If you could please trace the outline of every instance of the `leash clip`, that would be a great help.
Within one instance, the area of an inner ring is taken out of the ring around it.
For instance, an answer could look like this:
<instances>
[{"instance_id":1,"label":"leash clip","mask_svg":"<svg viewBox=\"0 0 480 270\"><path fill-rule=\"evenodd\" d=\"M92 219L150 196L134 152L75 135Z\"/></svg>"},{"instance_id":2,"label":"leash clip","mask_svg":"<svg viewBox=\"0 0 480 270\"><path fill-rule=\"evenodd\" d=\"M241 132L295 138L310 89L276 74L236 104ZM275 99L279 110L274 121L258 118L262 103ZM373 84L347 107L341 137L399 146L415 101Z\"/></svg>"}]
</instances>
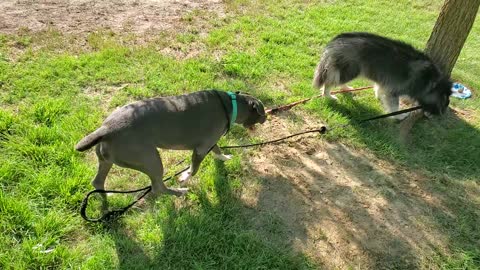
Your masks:
<instances>
[{"instance_id":1,"label":"leash clip","mask_svg":"<svg viewBox=\"0 0 480 270\"><path fill-rule=\"evenodd\" d=\"M319 130L317 131L321 134L325 134L327 131L327 127L325 126L321 126Z\"/></svg>"}]
</instances>

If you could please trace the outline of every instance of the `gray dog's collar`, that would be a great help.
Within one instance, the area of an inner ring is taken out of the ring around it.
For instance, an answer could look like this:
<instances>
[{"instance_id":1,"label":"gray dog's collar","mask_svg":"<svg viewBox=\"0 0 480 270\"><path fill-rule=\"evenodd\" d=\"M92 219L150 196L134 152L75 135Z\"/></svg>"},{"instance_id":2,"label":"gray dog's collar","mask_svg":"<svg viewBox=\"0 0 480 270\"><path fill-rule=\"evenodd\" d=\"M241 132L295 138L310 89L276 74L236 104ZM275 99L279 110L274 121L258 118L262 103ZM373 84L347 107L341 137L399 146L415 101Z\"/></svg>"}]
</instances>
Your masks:
<instances>
[{"instance_id":1,"label":"gray dog's collar","mask_svg":"<svg viewBox=\"0 0 480 270\"><path fill-rule=\"evenodd\" d=\"M232 110L231 115L230 115L226 105L224 102L224 100L221 95L220 92L224 92L222 91L214 90L212 91L216 94L220 101L223 107L227 120L227 127L224 135L228 132L235 122L238 114L238 112L237 95L235 93L231 92L225 92L227 93L232 105Z\"/></svg>"},{"instance_id":2,"label":"gray dog's collar","mask_svg":"<svg viewBox=\"0 0 480 270\"><path fill-rule=\"evenodd\" d=\"M227 92L231 100L232 106L232 113L230 119L230 123L229 128L231 128L235 122L238 114L238 110L237 101L236 95L232 92Z\"/></svg>"}]
</instances>

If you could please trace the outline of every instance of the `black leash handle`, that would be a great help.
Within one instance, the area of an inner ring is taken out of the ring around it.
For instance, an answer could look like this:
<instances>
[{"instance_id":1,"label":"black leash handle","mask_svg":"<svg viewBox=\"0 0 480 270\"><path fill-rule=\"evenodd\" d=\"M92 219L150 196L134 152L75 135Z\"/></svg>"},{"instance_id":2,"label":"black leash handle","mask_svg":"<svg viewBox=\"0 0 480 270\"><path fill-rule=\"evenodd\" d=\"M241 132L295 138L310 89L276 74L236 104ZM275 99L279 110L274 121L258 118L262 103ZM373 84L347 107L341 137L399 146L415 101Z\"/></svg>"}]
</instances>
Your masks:
<instances>
[{"instance_id":1,"label":"black leash handle","mask_svg":"<svg viewBox=\"0 0 480 270\"><path fill-rule=\"evenodd\" d=\"M80 212L81 217L85 220L91 222L109 222L113 221L117 219L125 212L144 197L151 191L151 186L146 187L134 190L125 191L111 190L94 190L89 192L83 200L81 205ZM122 208L112 210L104 214L100 217L96 219L90 218L86 215L86 209L88 205L88 201L90 196L95 193L100 193L104 194L104 193L127 194L140 192L145 190L145 192L128 205ZM185 171L189 169L189 167L187 167L177 172L173 175L163 180L165 182L177 176ZM185 159L177 163L177 165L185 161Z\"/></svg>"},{"instance_id":2,"label":"black leash handle","mask_svg":"<svg viewBox=\"0 0 480 270\"><path fill-rule=\"evenodd\" d=\"M135 190L126 191L108 190L94 190L89 192L83 200L81 205L80 212L81 217L87 221L92 222L106 222L115 220L137 202L147 195L151 190L151 186L147 186L147 187ZM99 218L95 219L89 218L86 214L86 209L88 205L88 201L90 196L95 193L115 193L126 194L139 192L142 191L146 191L142 195L138 197L135 201L123 208L119 209L112 210L106 213Z\"/></svg>"}]
</instances>

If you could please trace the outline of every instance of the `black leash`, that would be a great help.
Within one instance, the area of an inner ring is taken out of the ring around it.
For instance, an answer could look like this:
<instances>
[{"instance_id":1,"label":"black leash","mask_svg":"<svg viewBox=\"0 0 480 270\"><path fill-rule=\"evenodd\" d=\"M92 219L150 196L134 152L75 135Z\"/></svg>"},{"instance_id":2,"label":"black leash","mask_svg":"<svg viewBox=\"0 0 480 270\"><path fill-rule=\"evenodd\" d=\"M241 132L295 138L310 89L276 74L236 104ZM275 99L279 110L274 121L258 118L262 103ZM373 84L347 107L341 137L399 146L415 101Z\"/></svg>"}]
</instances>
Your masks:
<instances>
[{"instance_id":1,"label":"black leash","mask_svg":"<svg viewBox=\"0 0 480 270\"><path fill-rule=\"evenodd\" d=\"M287 139L298 136L310 133L314 133L317 132L321 134L325 134L327 130L327 127L323 126L322 125L319 129L315 129L301 132L277 139L258 143L242 145L228 146L223 146L219 148L223 149L227 149L244 148L259 146L268 145L266 144L271 144L287 140Z\"/></svg>"},{"instance_id":2,"label":"black leash","mask_svg":"<svg viewBox=\"0 0 480 270\"><path fill-rule=\"evenodd\" d=\"M358 124L363 123L374 120L385 118L392 116L399 115L405 113L410 112L421 109L423 107L421 106L416 106L410 108L394 112L377 116L357 121Z\"/></svg>"},{"instance_id":3,"label":"black leash","mask_svg":"<svg viewBox=\"0 0 480 270\"><path fill-rule=\"evenodd\" d=\"M360 124L379 119L386 118L397 115L417 110L423 108L420 106L410 108L390 113L372 117L356 121L352 123L338 125L327 129L327 126L322 126L318 129L315 129L301 132L277 139L258 143L230 146L224 146L219 148L224 149L246 148L250 147L261 146L275 143L287 140L287 139L298 136L310 133L315 133L317 132L321 134L325 134L328 130L332 130L336 128L342 128L346 126L351 125L355 123Z\"/></svg>"},{"instance_id":4,"label":"black leash","mask_svg":"<svg viewBox=\"0 0 480 270\"><path fill-rule=\"evenodd\" d=\"M80 212L83 219L90 222L110 222L117 219L119 217L136 203L139 201L151 191L151 185L143 188L135 190L127 191L103 190L94 190L88 193L82 202ZM144 191L140 196L127 206L123 208L112 210L106 213L98 219L92 219L86 216L86 209L88 205L88 200L91 195L95 193L107 193L126 194L139 192ZM322 126L318 129L308 130L277 139L258 143L250 144L219 147L223 149L246 148L266 145L280 142L288 139L294 137L310 133L316 133L325 134L327 131L327 126ZM355 123L360 124L375 120L389 117L417 110L423 108L420 106L410 108L390 113L372 117L356 121L353 123L339 125L329 128L328 130L332 130L336 128L342 128ZM189 169L189 167L187 167L162 181L166 182L176 176ZM218 93L217 94L221 100L228 117L228 113L222 99ZM185 161L185 159L175 164L177 165Z\"/></svg>"},{"instance_id":5,"label":"black leash","mask_svg":"<svg viewBox=\"0 0 480 270\"><path fill-rule=\"evenodd\" d=\"M107 222L115 220L125 212L131 207L145 196L151 191L151 186L147 186L147 187L135 190L126 191L106 190L94 190L89 192L83 200L81 206L80 210L80 214L84 220L91 222ZM134 201L130 204L123 208L119 209L115 209L108 212L103 215L99 218L96 219L90 218L86 215L86 209L88 205L88 201L90 196L95 193L101 193L99 194L110 193L117 193L126 194L139 192L142 191L146 191Z\"/></svg>"}]
</instances>

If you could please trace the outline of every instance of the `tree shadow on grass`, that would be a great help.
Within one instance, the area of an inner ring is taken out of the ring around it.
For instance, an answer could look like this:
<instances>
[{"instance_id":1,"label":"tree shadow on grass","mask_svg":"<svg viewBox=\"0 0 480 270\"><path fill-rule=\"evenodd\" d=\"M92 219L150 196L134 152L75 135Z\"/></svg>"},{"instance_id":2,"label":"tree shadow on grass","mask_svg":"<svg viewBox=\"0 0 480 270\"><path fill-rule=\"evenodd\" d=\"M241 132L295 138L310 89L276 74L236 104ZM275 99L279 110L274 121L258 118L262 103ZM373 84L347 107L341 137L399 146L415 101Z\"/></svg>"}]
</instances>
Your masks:
<instances>
[{"instance_id":1,"label":"tree shadow on grass","mask_svg":"<svg viewBox=\"0 0 480 270\"><path fill-rule=\"evenodd\" d=\"M435 174L444 174L459 179L474 179L480 175L480 157L479 153L480 145L480 131L472 125L460 117L453 110L449 110L445 116L429 119L423 118L416 123L410 132L407 143L401 139L399 134L402 126L391 119L382 119L358 125L355 121L384 113L368 106L354 99L351 95L347 95L343 100L329 104L336 110L350 119L351 127L356 131L355 136L367 147L372 150L378 157L398 161L416 169L422 169Z\"/></svg>"},{"instance_id":2,"label":"tree shadow on grass","mask_svg":"<svg viewBox=\"0 0 480 270\"><path fill-rule=\"evenodd\" d=\"M399 125L388 119L380 120L365 124L356 124L356 120L382 114L379 110L363 105L347 96L336 103L325 103L348 118L349 129L374 155L359 149L354 151L340 144L319 143L295 143L287 145L266 147L262 150L263 157L252 160L248 166L252 168L251 174L261 179L259 190L256 194L256 207L254 215L260 213L271 213L272 217L264 218L260 223L271 223L270 219L277 219L283 229L281 234L313 258L320 260L329 267L349 267L410 269L418 267L455 267L459 265L475 266L479 264L479 253L480 232L476 227L480 219L477 202L480 191L473 185L470 190L463 180L475 180L479 174L479 156L475 152L480 146L480 137L477 129L451 112L443 119L422 120L413 128L409 144L399 141ZM260 229L261 233L268 234Z\"/></svg>"},{"instance_id":3,"label":"tree shadow on grass","mask_svg":"<svg viewBox=\"0 0 480 270\"><path fill-rule=\"evenodd\" d=\"M255 214L259 220L258 233L269 236L269 232L264 230L262 224L270 224L272 218L278 220L282 229L275 231L315 260L320 260L329 268L344 268L353 267L377 269L411 269L444 264L445 258L459 252L478 256L475 246L478 242L480 235L476 227L480 219L480 214L471 197L460 195L468 192L460 183L442 182L430 179L422 174L360 152L354 151L340 144L315 145L317 151L313 154L299 144L275 149L270 158L253 160L249 165L252 169L252 174L259 178L261 183L256 195ZM475 257L464 265L474 265ZM259 215L259 213L269 213L273 217Z\"/></svg>"},{"instance_id":4,"label":"tree shadow on grass","mask_svg":"<svg viewBox=\"0 0 480 270\"><path fill-rule=\"evenodd\" d=\"M118 259L118 269L130 270L131 269L148 269L148 266L153 264L152 263L151 259L146 252L143 245L139 241L132 232L127 229L123 223L119 222L112 225L109 229L109 231L115 244L115 247Z\"/></svg>"}]
</instances>

